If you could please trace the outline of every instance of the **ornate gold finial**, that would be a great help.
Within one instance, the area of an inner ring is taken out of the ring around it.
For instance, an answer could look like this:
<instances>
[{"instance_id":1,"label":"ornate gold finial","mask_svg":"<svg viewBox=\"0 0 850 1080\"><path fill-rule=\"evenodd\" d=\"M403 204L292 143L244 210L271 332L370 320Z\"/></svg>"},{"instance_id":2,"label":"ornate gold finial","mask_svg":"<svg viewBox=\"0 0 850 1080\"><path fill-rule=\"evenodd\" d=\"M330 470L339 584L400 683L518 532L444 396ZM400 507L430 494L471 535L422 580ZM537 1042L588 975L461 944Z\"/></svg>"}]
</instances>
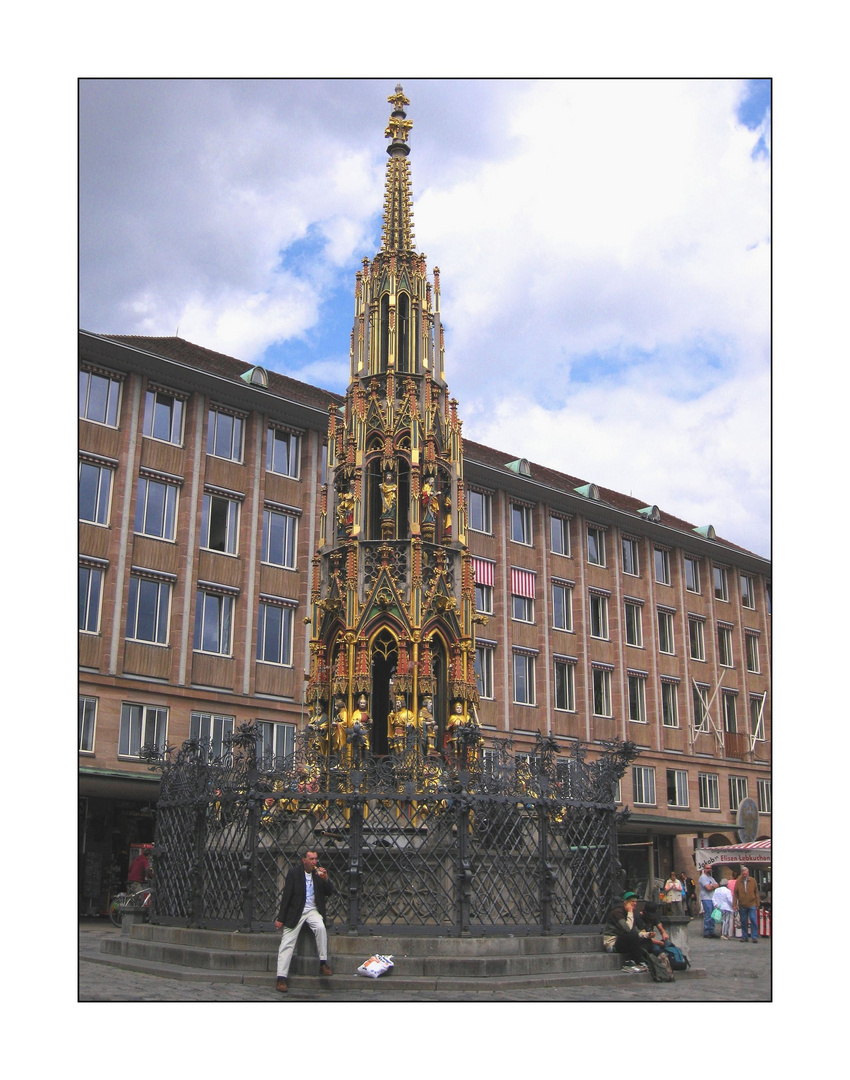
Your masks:
<instances>
[{"instance_id":1,"label":"ornate gold finial","mask_svg":"<svg viewBox=\"0 0 850 1080\"><path fill-rule=\"evenodd\" d=\"M404 94L401 84L397 84L395 93L388 97L388 101L394 108L385 131L385 138L392 138L394 142L406 143L413 122L405 118L404 106L411 104Z\"/></svg>"}]
</instances>

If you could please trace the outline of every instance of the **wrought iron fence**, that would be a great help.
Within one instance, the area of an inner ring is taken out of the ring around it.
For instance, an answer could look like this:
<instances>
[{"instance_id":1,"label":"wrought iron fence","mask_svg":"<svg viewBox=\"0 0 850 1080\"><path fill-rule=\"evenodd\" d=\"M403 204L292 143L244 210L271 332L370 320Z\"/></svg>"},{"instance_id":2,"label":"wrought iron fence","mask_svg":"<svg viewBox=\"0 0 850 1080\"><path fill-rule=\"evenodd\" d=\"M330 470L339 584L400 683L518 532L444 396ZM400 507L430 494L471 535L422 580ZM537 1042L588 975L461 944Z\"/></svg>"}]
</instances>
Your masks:
<instances>
[{"instance_id":1,"label":"wrought iron fence","mask_svg":"<svg viewBox=\"0 0 850 1080\"><path fill-rule=\"evenodd\" d=\"M632 743L608 743L590 760L585 745L573 744L569 757L559 754L554 740L539 737L533 754L515 754L510 739L483 753L472 737L459 758L425 752L418 746L378 759L363 747L347 746L344 759L318 753L309 731L298 736L294 752L281 761L258 758L255 728L246 724L235 733L222 757L214 757L208 744L190 740L178 751L146 755L152 767L163 773L156 825L154 922L256 931L272 929L286 873L306 850L317 850L334 886L326 920L331 931L444 935L552 932L603 922L615 888L618 868L616 829L625 814L614 803L614 786L637 751Z\"/></svg>"}]
</instances>

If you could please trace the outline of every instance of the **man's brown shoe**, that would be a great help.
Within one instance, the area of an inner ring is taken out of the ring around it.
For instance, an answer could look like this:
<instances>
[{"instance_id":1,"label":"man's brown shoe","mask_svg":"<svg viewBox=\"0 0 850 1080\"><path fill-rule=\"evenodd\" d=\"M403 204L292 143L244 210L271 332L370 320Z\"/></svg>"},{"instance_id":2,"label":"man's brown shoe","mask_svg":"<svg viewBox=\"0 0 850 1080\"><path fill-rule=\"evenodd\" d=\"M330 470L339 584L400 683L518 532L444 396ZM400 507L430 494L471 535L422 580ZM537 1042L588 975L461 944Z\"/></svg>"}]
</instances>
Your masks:
<instances>
[{"instance_id":1,"label":"man's brown shoe","mask_svg":"<svg viewBox=\"0 0 850 1080\"><path fill-rule=\"evenodd\" d=\"M333 976L333 971L326 962L321 962L319 972L321 976Z\"/></svg>"},{"instance_id":2,"label":"man's brown shoe","mask_svg":"<svg viewBox=\"0 0 850 1080\"><path fill-rule=\"evenodd\" d=\"M288 993L288 985L286 977L277 977L275 989L279 992L284 993Z\"/></svg>"}]
</instances>

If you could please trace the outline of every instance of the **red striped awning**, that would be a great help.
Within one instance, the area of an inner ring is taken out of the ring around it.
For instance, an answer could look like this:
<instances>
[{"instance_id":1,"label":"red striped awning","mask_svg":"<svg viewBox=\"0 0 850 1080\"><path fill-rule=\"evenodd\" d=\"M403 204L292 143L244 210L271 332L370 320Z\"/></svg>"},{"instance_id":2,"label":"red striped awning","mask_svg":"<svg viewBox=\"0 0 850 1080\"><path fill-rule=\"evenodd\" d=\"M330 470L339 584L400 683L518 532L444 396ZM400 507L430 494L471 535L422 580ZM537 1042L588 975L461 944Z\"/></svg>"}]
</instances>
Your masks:
<instances>
[{"instance_id":1,"label":"red striped awning","mask_svg":"<svg viewBox=\"0 0 850 1080\"><path fill-rule=\"evenodd\" d=\"M474 579L475 583L479 585L485 585L493 587L494 583L494 570L495 562L472 556Z\"/></svg>"},{"instance_id":2,"label":"red striped awning","mask_svg":"<svg viewBox=\"0 0 850 1080\"><path fill-rule=\"evenodd\" d=\"M536 573L516 568L511 568L511 594L534 600L535 596L535 583Z\"/></svg>"}]
</instances>

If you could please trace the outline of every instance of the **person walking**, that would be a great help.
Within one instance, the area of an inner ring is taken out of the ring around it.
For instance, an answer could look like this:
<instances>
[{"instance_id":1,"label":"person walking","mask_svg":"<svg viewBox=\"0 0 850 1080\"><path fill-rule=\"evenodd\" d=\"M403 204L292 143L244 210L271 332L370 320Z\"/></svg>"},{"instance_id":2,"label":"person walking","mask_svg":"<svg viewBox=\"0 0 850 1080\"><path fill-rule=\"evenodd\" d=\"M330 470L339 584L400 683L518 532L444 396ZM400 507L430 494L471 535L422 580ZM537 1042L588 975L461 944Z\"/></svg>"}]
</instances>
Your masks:
<instances>
[{"instance_id":1,"label":"person walking","mask_svg":"<svg viewBox=\"0 0 850 1080\"><path fill-rule=\"evenodd\" d=\"M714 922L712 915L714 905L712 893L719 887L711 872L712 868L710 864L705 864L698 880L699 890L699 897L704 916L703 933L703 938L714 938Z\"/></svg>"},{"instance_id":2,"label":"person walking","mask_svg":"<svg viewBox=\"0 0 850 1080\"><path fill-rule=\"evenodd\" d=\"M722 912L721 939L728 940L734 936L734 920L733 897L728 885L728 879L722 878L719 887L713 892L713 906Z\"/></svg>"},{"instance_id":3,"label":"person walking","mask_svg":"<svg viewBox=\"0 0 850 1080\"><path fill-rule=\"evenodd\" d=\"M291 867L285 880L276 927L283 930L277 961L276 991L283 993L288 993L288 973L291 960L300 931L305 922L313 932L316 942L319 960L319 975L332 976L333 972L327 962L327 934L324 922L327 896L332 895L335 891L325 868L317 865L318 856L316 851L306 851L301 860L301 867Z\"/></svg>"},{"instance_id":4,"label":"person walking","mask_svg":"<svg viewBox=\"0 0 850 1080\"><path fill-rule=\"evenodd\" d=\"M759 896L758 887L755 880L750 877L748 867L742 866L740 875L736 882L733 898L735 908L739 912L742 936L740 941L745 942L751 939L755 944L758 940L758 918Z\"/></svg>"}]
</instances>

